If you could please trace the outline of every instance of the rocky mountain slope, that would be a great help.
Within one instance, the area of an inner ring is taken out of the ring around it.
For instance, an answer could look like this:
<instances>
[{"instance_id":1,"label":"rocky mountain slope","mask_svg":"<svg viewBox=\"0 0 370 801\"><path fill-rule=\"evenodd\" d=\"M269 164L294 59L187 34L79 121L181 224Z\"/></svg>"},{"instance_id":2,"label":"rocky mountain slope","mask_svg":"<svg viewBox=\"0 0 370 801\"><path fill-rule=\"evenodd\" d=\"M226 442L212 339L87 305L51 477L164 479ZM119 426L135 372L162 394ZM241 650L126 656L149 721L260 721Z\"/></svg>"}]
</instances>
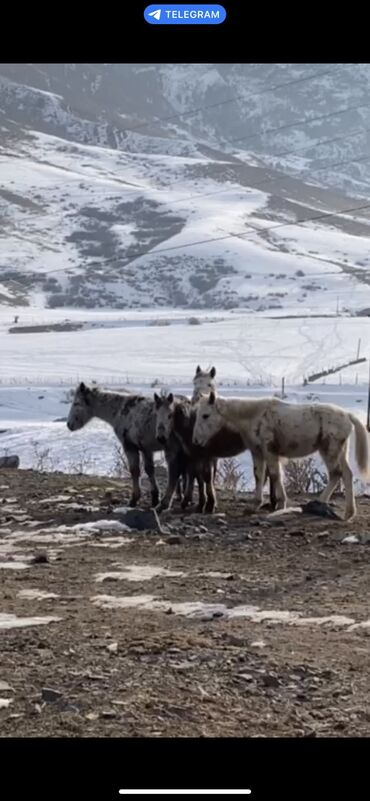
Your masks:
<instances>
[{"instance_id":1,"label":"rocky mountain slope","mask_svg":"<svg viewBox=\"0 0 370 801\"><path fill-rule=\"evenodd\" d=\"M281 287L282 276L297 283L297 302L304 303L312 283L296 273L335 272L348 278L351 289L355 277L367 282L369 210L302 225L302 220L366 204L370 175L370 158L366 161L370 128L369 65L209 64L1 64L0 69L0 304L130 308L154 306L261 308L261 287L269 276L275 284L266 306L282 308L290 287Z\"/></svg>"}]
</instances>

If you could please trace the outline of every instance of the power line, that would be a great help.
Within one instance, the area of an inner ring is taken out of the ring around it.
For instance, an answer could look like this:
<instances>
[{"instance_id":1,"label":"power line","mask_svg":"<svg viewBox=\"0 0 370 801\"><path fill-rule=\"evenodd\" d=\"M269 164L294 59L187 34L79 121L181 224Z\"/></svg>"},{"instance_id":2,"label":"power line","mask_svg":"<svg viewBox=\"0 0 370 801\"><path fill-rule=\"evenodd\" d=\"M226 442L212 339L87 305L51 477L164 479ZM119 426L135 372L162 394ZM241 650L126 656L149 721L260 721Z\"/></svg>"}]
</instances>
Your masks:
<instances>
[{"instance_id":1,"label":"power line","mask_svg":"<svg viewBox=\"0 0 370 801\"><path fill-rule=\"evenodd\" d=\"M313 144L311 143L306 144L297 148L287 150L274 154L266 154L267 157L272 158L278 158L282 157L286 155L290 155L305 150L310 150L321 146L327 144L362 135L365 133L370 132L370 128L364 128L349 134L344 134L323 140L321 140Z\"/></svg>"},{"instance_id":2,"label":"power line","mask_svg":"<svg viewBox=\"0 0 370 801\"><path fill-rule=\"evenodd\" d=\"M261 95L279 90L286 87L316 79L331 74L345 65L336 65L336 67L295 79L263 89L258 92L247 95L237 95L231 98L191 109L187 111L174 114L167 117L154 118L147 122L134 127L121 129L127 132L137 132L144 128L152 126L154 124L170 122L173 120L194 115L200 112L224 106L239 100L248 101Z\"/></svg>"},{"instance_id":3,"label":"power line","mask_svg":"<svg viewBox=\"0 0 370 801\"><path fill-rule=\"evenodd\" d=\"M203 240L198 240L166 248L161 248L156 250L137 253L131 260L126 262L123 267L127 266L137 259L143 256L156 256L159 254L180 250L184 250L190 247L237 238L244 240L248 239L257 234L265 234L272 230L288 227L296 227L305 223L315 221L326 219L347 214L366 209L370 209L370 203L334 211L329 213L327 212L304 218L288 223L280 223L262 228L253 227L249 223L248 227L253 230L245 234L241 233L228 233L220 237L213 237ZM42 275L46 275L67 272L63 267L57 269L43 272ZM108 260L110 263L120 261L125 257ZM359 270L359 275L368 273L370 270ZM323 275L333 274L340 275L336 272L331 273L325 272ZM2 279L2 282L6 281L10 282L14 279ZM260 276L260 273L255 274Z\"/></svg>"},{"instance_id":4,"label":"power line","mask_svg":"<svg viewBox=\"0 0 370 801\"><path fill-rule=\"evenodd\" d=\"M268 128L264 131L260 133L256 133L228 140L226 146L235 142L244 141L248 139L258 138L264 136L284 130L300 127L303 125L308 125L326 119L344 114L350 111L357 110L361 108L367 108L370 106L370 102L354 106L349 106L334 112L331 112L299 122L286 124L273 128Z\"/></svg>"}]
</instances>

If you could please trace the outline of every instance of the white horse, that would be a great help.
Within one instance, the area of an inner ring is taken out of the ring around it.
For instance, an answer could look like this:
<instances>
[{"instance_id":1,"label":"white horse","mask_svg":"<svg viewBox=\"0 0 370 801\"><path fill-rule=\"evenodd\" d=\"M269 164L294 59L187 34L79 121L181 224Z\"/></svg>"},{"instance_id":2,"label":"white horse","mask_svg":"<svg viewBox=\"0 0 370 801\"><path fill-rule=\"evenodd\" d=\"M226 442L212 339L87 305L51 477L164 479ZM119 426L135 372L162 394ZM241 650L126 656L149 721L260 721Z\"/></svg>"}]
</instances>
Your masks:
<instances>
[{"instance_id":1,"label":"white horse","mask_svg":"<svg viewBox=\"0 0 370 801\"><path fill-rule=\"evenodd\" d=\"M323 501L328 502L340 480L343 479L345 490L345 520L355 517L356 511L353 488L353 475L348 462L348 447L350 435L354 427L356 438L356 461L362 477L369 477L369 445L366 429L357 417L335 405L323 404L291 404L275 398L247 399L233 398L227 399L217 398L212 391L208 397L201 398L196 408L196 419L193 434L193 444L204 446L225 425L230 427L242 437L246 448L252 452L255 468L257 505L261 506L266 464L276 487L277 507L281 509L286 507L286 497L281 474L281 458L300 458L319 451L328 471L329 481L319 498Z\"/></svg>"},{"instance_id":2,"label":"white horse","mask_svg":"<svg viewBox=\"0 0 370 801\"><path fill-rule=\"evenodd\" d=\"M203 371L198 364L193 381L193 388L192 403L196 403L202 395L206 394L208 395L210 391L216 392L216 384L214 380L216 375L216 368L212 367L210 371Z\"/></svg>"}]
</instances>

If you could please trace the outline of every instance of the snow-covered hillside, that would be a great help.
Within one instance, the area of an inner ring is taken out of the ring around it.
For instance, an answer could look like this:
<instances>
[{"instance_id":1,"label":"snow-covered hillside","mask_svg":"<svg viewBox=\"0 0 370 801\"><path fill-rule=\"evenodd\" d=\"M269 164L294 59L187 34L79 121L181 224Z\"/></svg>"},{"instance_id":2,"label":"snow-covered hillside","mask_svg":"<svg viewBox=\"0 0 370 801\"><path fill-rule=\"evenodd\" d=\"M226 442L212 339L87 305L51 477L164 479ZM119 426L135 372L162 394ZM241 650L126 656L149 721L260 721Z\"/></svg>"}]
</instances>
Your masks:
<instances>
[{"instance_id":1,"label":"snow-covered hillside","mask_svg":"<svg viewBox=\"0 0 370 801\"><path fill-rule=\"evenodd\" d=\"M369 209L301 224L301 220L367 204L357 196L367 194L370 161L313 176L317 159L356 158L360 150L366 150L366 115L370 108L321 120L331 110L362 102L370 75L369 65L14 65L0 65L0 305L24 308L156 308L282 310L293 314L360 310L370 306ZM337 141L293 157L272 158L272 154L312 145L337 133ZM292 123L310 117L320 120L302 128ZM285 128L273 136L260 133L274 127ZM354 183L360 169L362 185Z\"/></svg>"}]
</instances>

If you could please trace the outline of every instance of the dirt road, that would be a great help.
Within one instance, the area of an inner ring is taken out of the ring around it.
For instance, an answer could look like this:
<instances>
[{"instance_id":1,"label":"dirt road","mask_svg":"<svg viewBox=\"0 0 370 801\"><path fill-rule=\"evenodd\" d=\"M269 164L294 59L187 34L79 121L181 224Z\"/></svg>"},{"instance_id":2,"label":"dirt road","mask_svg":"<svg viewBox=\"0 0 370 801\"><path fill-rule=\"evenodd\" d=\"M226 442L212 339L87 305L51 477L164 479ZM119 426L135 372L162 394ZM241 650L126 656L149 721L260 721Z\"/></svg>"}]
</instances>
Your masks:
<instances>
[{"instance_id":1,"label":"dirt road","mask_svg":"<svg viewBox=\"0 0 370 801\"><path fill-rule=\"evenodd\" d=\"M120 514L114 510L128 502L129 487L109 480L12 470L1 471L0 480L0 732L1 736L65 736L69 737L114 736L364 736L370 733L370 544L366 544L370 515L370 500L360 499L358 517L352 524L298 514L285 519L269 518L266 511L251 515L245 494L236 498L220 493L218 514L212 517L180 512L177 507L162 516L163 534L120 530ZM344 536L357 534L362 542L342 543ZM343 498L334 498L339 512L343 510Z\"/></svg>"}]
</instances>

